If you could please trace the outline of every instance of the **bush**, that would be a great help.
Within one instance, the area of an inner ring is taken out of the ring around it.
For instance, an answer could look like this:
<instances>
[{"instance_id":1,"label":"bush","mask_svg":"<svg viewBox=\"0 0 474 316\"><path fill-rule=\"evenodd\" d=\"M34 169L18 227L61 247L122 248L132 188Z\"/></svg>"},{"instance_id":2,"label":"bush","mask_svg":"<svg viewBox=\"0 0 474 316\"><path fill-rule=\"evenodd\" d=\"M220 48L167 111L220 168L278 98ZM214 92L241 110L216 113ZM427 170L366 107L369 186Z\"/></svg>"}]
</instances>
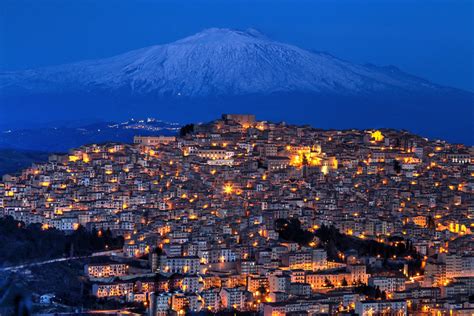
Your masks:
<instances>
[{"instance_id":1,"label":"bush","mask_svg":"<svg viewBox=\"0 0 474 316\"><path fill-rule=\"evenodd\" d=\"M55 229L42 230L40 224L32 224L27 226L22 222L16 221L12 217L8 216L4 218L0 218L0 243L2 246L2 252L0 252L0 265L4 266L8 266L69 256L79 256L88 255L93 252L100 251L107 249L114 249L123 247L123 237L113 237L110 230L103 232L100 234L96 231L88 232L85 228L81 226L71 234L66 234L62 231Z\"/></svg>"}]
</instances>

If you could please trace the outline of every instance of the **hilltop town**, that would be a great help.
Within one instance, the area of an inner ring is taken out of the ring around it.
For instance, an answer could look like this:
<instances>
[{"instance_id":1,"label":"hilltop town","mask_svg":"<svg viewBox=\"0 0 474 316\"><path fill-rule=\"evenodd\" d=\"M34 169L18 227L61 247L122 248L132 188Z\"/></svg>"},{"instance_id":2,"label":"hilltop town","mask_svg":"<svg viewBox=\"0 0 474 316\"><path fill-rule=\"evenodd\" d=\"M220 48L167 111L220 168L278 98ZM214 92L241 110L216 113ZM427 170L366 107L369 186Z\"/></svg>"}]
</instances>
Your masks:
<instances>
[{"instance_id":1,"label":"hilltop town","mask_svg":"<svg viewBox=\"0 0 474 316\"><path fill-rule=\"evenodd\" d=\"M119 143L89 144L71 150L66 155L50 155L48 162L35 164L18 174L4 175L0 186L0 217L9 217L25 225L39 224L44 231L59 230L68 235L82 229L97 236L123 236L123 245L120 249L105 244L103 261L87 264L76 273L84 282L85 292L101 301L114 301L122 307L137 306L150 315L184 314L190 312L259 312L265 315L355 313L361 315L446 315L472 315L474 311L474 196L474 147L428 139L403 131L389 129L371 130L326 130L257 120L253 114L226 114L210 123L185 125L178 136L135 136L133 144ZM54 293L32 293L37 295L35 303L54 307Z\"/></svg>"}]
</instances>

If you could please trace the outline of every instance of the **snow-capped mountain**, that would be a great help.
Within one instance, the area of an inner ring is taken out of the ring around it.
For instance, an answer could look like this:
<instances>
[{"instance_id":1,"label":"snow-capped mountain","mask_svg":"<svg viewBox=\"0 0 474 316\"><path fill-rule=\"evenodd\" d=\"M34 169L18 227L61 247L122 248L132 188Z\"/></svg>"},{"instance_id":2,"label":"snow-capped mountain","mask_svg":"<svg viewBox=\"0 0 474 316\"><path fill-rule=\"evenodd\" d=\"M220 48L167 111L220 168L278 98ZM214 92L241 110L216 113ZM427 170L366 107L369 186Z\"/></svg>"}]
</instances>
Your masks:
<instances>
[{"instance_id":1,"label":"snow-capped mountain","mask_svg":"<svg viewBox=\"0 0 474 316\"><path fill-rule=\"evenodd\" d=\"M89 117L91 112L107 119L121 119L125 117L152 115L182 122L211 119L223 112L253 112L268 119L312 124L323 127L370 127L377 126L407 128L423 133L429 130L423 126L423 120L430 120L429 125L442 124L442 119L460 119L460 126L472 128L472 93L444 87L405 73L394 67L379 67L371 65L360 65L339 59L329 54L309 51L287 44L274 41L254 30L241 31L215 28L209 29L169 44L153 46L132 51L113 57L23 71L0 72L0 105L9 109L9 120L42 117L46 111L52 119L61 119L68 116ZM389 107L382 118L376 115L379 106ZM182 113L192 116L192 119L182 117ZM444 133L433 133L429 135L444 136Z\"/></svg>"},{"instance_id":2,"label":"snow-capped mountain","mask_svg":"<svg viewBox=\"0 0 474 316\"><path fill-rule=\"evenodd\" d=\"M6 90L13 89L22 89L26 92L49 92L103 89L111 91L127 89L134 94L150 94L172 96L200 97L225 95L264 94L299 91L304 92L356 94L392 89L416 90L421 89L432 89L437 87L429 82L402 73L396 69L386 69L352 64L323 53L315 53L290 45L273 41L253 30L244 32L226 29L208 29L197 34L169 44L154 46L132 51L115 57L20 72L2 73L0 79L1 88Z\"/></svg>"}]
</instances>

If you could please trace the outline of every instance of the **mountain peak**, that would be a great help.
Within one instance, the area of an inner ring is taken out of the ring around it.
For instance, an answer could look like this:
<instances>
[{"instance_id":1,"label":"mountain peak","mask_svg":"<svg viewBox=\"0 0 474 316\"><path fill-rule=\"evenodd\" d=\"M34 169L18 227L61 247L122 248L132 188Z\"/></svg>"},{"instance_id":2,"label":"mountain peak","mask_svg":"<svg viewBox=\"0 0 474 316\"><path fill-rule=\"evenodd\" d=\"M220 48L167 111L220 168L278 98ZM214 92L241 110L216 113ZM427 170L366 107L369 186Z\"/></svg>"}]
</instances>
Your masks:
<instances>
[{"instance_id":1,"label":"mountain peak","mask_svg":"<svg viewBox=\"0 0 474 316\"><path fill-rule=\"evenodd\" d=\"M173 44L190 44L217 43L230 43L253 42L262 41L268 40L262 33L255 29L250 28L246 30L241 30L225 28L208 28L200 32L177 41Z\"/></svg>"},{"instance_id":2,"label":"mountain peak","mask_svg":"<svg viewBox=\"0 0 474 316\"><path fill-rule=\"evenodd\" d=\"M306 117L310 112L316 118L327 112L332 115L322 115L327 120L332 118L336 120L332 127L337 126L342 106L351 120L348 126L353 126L354 122L368 122L368 118L376 116L378 106L393 109L390 115L399 127L418 126L421 117L439 127L444 126L438 119L450 117L472 125L472 93L463 94L405 73L393 67L385 67L361 65L342 60L330 54L312 52L298 47L269 39L254 29L240 30L221 28L211 28L172 43L143 48L108 58L22 71L0 72L0 104L8 105L10 117L24 120L26 116L44 115L45 111L57 118L74 115L90 115L90 111L105 113L126 113L130 116L140 115L192 112L202 115L202 106L226 112L232 110L238 111L263 112L265 106L279 104L286 117ZM390 119L378 117L376 122L370 120L370 126L391 126L396 125ZM444 105L436 110L425 111L424 105L429 104L435 110L435 103ZM403 116L403 121L412 120L410 124L398 125ZM457 112L445 104L457 104ZM299 105L304 111L293 111L295 105Z\"/></svg>"},{"instance_id":3,"label":"mountain peak","mask_svg":"<svg viewBox=\"0 0 474 316\"><path fill-rule=\"evenodd\" d=\"M364 95L386 91L417 91L436 88L436 86L398 71L388 71L382 68L353 64L330 55L311 52L295 46L271 40L255 29L239 30L224 28L209 28L190 36L168 44L154 46L99 60L87 61L30 71L13 72L0 74L0 88L11 90L33 91L42 93L71 92L83 93L89 91L127 91L134 95L147 95L181 97L235 96L240 95L302 92L307 93L347 95Z\"/></svg>"},{"instance_id":4,"label":"mountain peak","mask_svg":"<svg viewBox=\"0 0 474 316\"><path fill-rule=\"evenodd\" d=\"M31 72L27 71L0 75L0 87L14 90L18 88L28 91L47 92L65 91L82 93L86 91L128 91L134 95L146 95L182 97L235 96L240 95L302 92L307 93L347 95L363 95L385 91L417 91L436 86L399 72L393 72L377 67L368 67L351 63L326 54L314 53L295 46L271 40L255 29L239 30L224 28L209 28L190 36L168 44L154 46L99 60L81 62L38 70Z\"/></svg>"}]
</instances>

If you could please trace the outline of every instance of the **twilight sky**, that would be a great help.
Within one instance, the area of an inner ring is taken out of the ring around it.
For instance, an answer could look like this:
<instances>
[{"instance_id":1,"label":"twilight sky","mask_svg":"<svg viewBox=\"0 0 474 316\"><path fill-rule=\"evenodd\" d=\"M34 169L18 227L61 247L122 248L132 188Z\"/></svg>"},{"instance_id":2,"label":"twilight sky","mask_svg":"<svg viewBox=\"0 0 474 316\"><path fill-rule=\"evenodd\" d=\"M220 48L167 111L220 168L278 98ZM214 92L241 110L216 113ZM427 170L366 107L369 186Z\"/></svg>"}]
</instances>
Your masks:
<instances>
[{"instance_id":1,"label":"twilight sky","mask_svg":"<svg viewBox=\"0 0 474 316\"><path fill-rule=\"evenodd\" d=\"M425 78L437 83L474 91L474 18L473 0L432 0L320 1L270 0L266 1L204 0L199 1L115 0L41 0L1 0L0 5L0 70L14 70L110 56L130 50L151 45L170 42L210 27L223 27L243 29L254 27L275 40L294 44L303 48L328 52L338 57L359 63L373 63L379 65L395 65L405 71Z\"/></svg>"}]
</instances>

